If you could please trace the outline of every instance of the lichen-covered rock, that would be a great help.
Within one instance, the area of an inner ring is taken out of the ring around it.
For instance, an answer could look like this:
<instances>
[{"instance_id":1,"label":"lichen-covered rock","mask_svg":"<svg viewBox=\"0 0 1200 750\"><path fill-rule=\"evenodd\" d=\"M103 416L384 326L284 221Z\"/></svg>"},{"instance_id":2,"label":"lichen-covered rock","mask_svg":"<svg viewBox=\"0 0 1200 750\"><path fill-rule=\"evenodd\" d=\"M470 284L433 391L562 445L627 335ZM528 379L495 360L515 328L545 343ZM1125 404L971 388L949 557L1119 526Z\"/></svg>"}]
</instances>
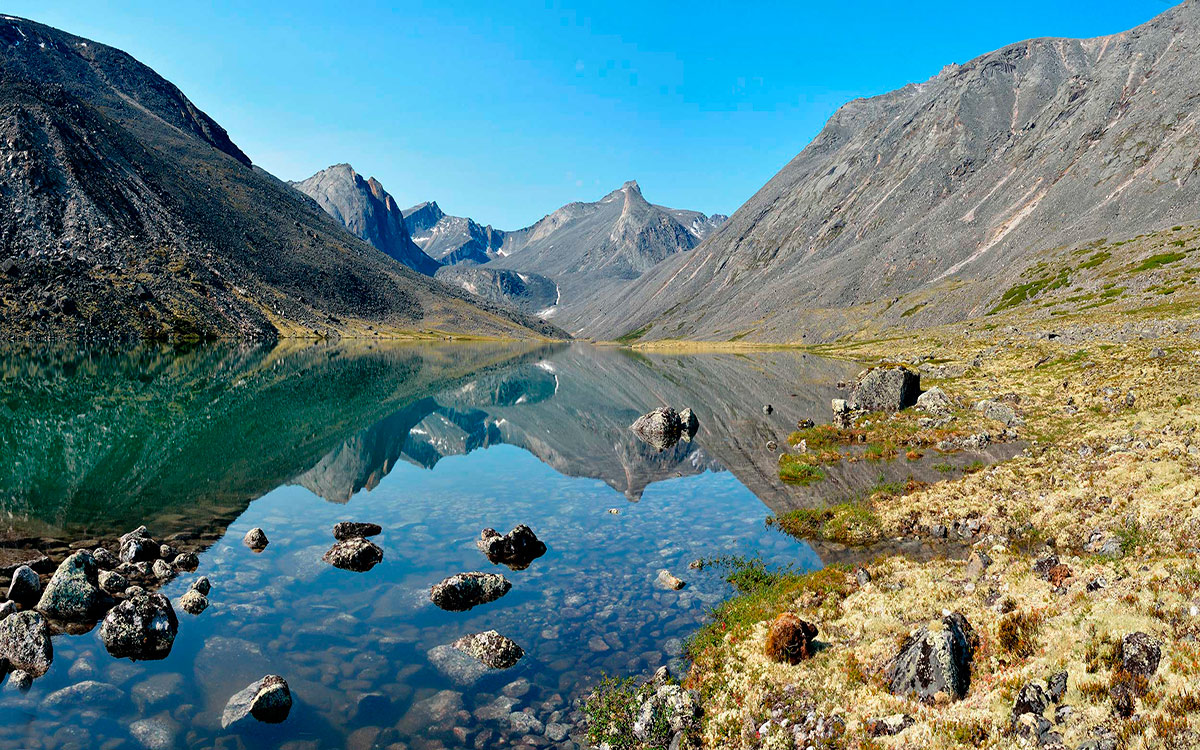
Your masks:
<instances>
[{"instance_id":1,"label":"lichen-covered rock","mask_svg":"<svg viewBox=\"0 0 1200 750\"><path fill-rule=\"evenodd\" d=\"M683 426L679 416L673 408L663 406L647 413L638 418L631 426L631 430L643 441L660 451L665 450L675 445L680 439L682 432Z\"/></svg>"},{"instance_id":2,"label":"lichen-covered rock","mask_svg":"<svg viewBox=\"0 0 1200 750\"><path fill-rule=\"evenodd\" d=\"M97 547L93 552L93 556L99 568L103 570L110 570L114 569L122 563L121 559L104 547Z\"/></svg>"},{"instance_id":3,"label":"lichen-covered rock","mask_svg":"<svg viewBox=\"0 0 1200 750\"><path fill-rule=\"evenodd\" d=\"M917 398L916 407L920 410L933 415L943 416L950 413L953 409L954 404L948 395L939 387L936 386L924 392Z\"/></svg>"},{"instance_id":4,"label":"lichen-covered rock","mask_svg":"<svg viewBox=\"0 0 1200 750\"><path fill-rule=\"evenodd\" d=\"M111 595L117 595L122 593L128 588L129 584L128 580L118 572L110 570L102 570L98 575L98 582L101 589Z\"/></svg>"},{"instance_id":5,"label":"lichen-covered rock","mask_svg":"<svg viewBox=\"0 0 1200 750\"><path fill-rule=\"evenodd\" d=\"M511 584L503 575L478 572L468 572L451 576L436 584L431 589L430 598L433 603L444 610L453 611L466 611L476 606L496 600L507 593L511 588Z\"/></svg>"},{"instance_id":6,"label":"lichen-covered rock","mask_svg":"<svg viewBox=\"0 0 1200 750\"><path fill-rule=\"evenodd\" d=\"M1018 691L1012 712L1014 719L1028 713L1041 717L1051 702L1051 695L1040 682L1029 682Z\"/></svg>"},{"instance_id":7,"label":"lichen-covered rock","mask_svg":"<svg viewBox=\"0 0 1200 750\"><path fill-rule=\"evenodd\" d=\"M774 661L795 664L814 655L813 640L818 633L817 627L792 613L786 612L778 616L770 625L765 649L767 657Z\"/></svg>"},{"instance_id":8,"label":"lichen-covered rock","mask_svg":"<svg viewBox=\"0 0 1200 750\"><path fill-rule=\"evenodd\" d=\"M40 577L32 568L26 565L21 565L13 574L6 597L8 601L14 602L26 608L31 608L40 599L42 588Z\"/></svg>"},{"instance_id":9,"label":"lichen-covered rock","mask_svg":"<svg viewBox=\"0 0 1200 750\"><path fill-rule=\"evenodd\" d=\"M970 683L971 666L978 639L965 617L957 612L943 618L940 623L924 626L904 640L889 672L889 689L893 694L911 696L927 701L932 700L939 693L945 693L951 700L959 700L966 696Z\"/></svg>"},{"instance_id":10,"label":"lichen-covered rock","mask_svg":"<svg viewBox=\"0 0 1200 750\"><path fill-rule=\"evenodd\" d=\"M450 644L455 648L475 658L492 669L506 669L515 665L524 655L523 649L513 641L494 630L468 635Z\"/></svg>"},{"instance_id":11,"label":"lichen-covered rock","mask_svg":"<svg viewBox=\"0 0 1200 750\"><path fill-rule=\"evenodd\" d=\"M1156 673L1161 657L1161 647L1158 641L1144 632L1135 632L1127 635L1122 639L1121 649L1122 669L1131 674L1148 678Z\"/></svg>"},{"instance_id":12,"label":"lichen-covered rock","mask_svg":"<svg viewBox=\"0 0 1200 750\"><path fill-rule=\"evenodd\" d=\"M154 561L151 570L152 574L161 582L165 582L174 576L174 569L164 560L160 559Z\"/></svg>"},{"instance_id":13,"label":"lichen-covered rock","mask_svg":"<svg viewBox=\"0 0 1200 750\"><path fill-rule=\"evenodd\" d=\"M119 541L119 560L129 563L140 562L151 562L159 557L160 545L151 538L147 528L143 525L121 537Z\"/></svg>"},{"instance_id":14,"label":"lichen-covered rock","mask_svg":"<svg viewBox=\"0 0 1200 750\"><path fill-rule=\"evenodd\" d=\"M128 598L109 611L100 627L100 637L111 655L118 658L126 657L142 660L163 659L169 654L178 629L178 620L170 602L163 594L140 591L132 594Z\"/></svg>"},{"instance_id":15,"label":"lichen-covered rock","mask_svg":"<svg viewBox=\"0 0 1200 750\"><path fill-rule=\"evenodd\" d=\"M269 542L265 533L261 528L255 527L248 531L243 540L244 544L253 550L258 551L265 549Z\"/></svg>"},{"instance_id":16,"label":"lichen-covered rock","mask_svg":"<svg viewBox=\"0 0 1200 750\"><path fill-rule=\"evenodd\" d=\"M1017 424L1021 421L1015 409L1011 405L988 400L981 400L975 404L975 411L982 413L986 418L1000 422L1006 426Z\"/></svg>"},{"instance_id":17,"label":"lichen-covered rock","mask_svg":"<svg viewBox=\"0 0 1200 750\"><path fill-rule=\"evenodd\" d=\"M72 622L94 621L100 617L111 600L98 586L98 568L91 553L83 550L74 553L64 560L47 584L36 609L54 619Z\"/></svg>"},{"instance_id":18,"label":"lichen-covered rock","mask_svg":"<svg viewBox=\"0 0 1200 750\"><path fill-rule=\"evenodd\" d=\"M191 572L196 570L199 565L199 559L196 554L189 552L186 552L176 555L173 560L172 565L177 571Z\"/></svg>"},{"instance_id":19,"label":"lichen-covered rock","mask_svg":"<svg viewBox=\"0 0 1200 750\"><path fill-rule=\"evenodd\" d=\"M477 546L493 564L504 564L514 570L523 570L529 567L532 561L545 554L547 548L545 544L539 540L531 528L523 523L502 536L495 529L487 528L482 531Z\"/></svg>"},{"instance_id":20,"label":"lichen-covered rock","mask_svg":"<svg viewBox=\"0 0 1200 750\"><path fill-rule=\"evenodd\" d=\"M370 570L383 559L383 550L368 540L356 536L336 543L322 556L325 561L338 568L358 572L364 572Z\"/></svg>"},{"instance_id":21,"label":"lichen-covered rock","mask_svg":"<svg viewBox=\"0 0 1200 750\"><path fill-rule=\"evenodd\" d=\"M252 718L265 723L280 723L286 719L292 706L292 697L286 681L279 675L267 675L243 689L229 699L221 717L221 725L223 729Z\"/></svg>"},{"instance_id":22,"label":"lichen-covered rock","mask_svg":"<svg viewBox=\"0 0 1200 750\"><path fill-rule=\"evenodd\" d=\"M659 685L643 702L638 710L632 729L635 738L642 741L651 740L658 727L665 726L670 735L695 736L699 731L701 708L696 696L691 692L676 684Z\"/></svg>"},{"instance_id":23,"label":"lichen-covered rock","mask_svg":"<svg viewBox=\"0 0 1200 750\"><path fill-rule=\"evenodd\" d=\"M920 374L901 366L880 366L861 372L851 390L849 404L850 408L870 412L880 411L893 412L915 405L920 394Z\"/></svg>"},{"instance_id":24,"label":"lichen-covered rock","mask_svg":"<svg viewBox=\"0 0 1200 750\"><path fill-rule=\"evenodd\" d=\"M895 714L889 716L871 719L866 722L865 728L870 735L876 737L897 735L915 723L915 719L907 714Z\"/></svg>"},{"instance_id":25,"label":"lichen-covered rock","mask_svg":"<svg viewBox=\"0 0 1200 750\"><path fill-rule=\"evenodd\" d=\"M679 413L681 425L681 439L685 441L689 442L694 438L698 431L699 426L698 419L691 408L686 408Z\"/></svg>"},{"instance_id":26,"label":"lichen-covered rock","mask_svg":"<svg viewBox=\"0 0 1200 750\"><path fill-rule=\"evenodd\" d=\"M1060 703L1066 693L1068 681L1068 672L1064 670L1056 673L1047 680L1047 690L1052 701L1056 704Z\"/></svg>"},{"instance_id":27,"label":"lichen-covered rock","mask_svg":"<svg viewBox=\"0 0 1200 750\"><path fill-rule=\"evenodd\" d=\"M190 615L199 615L209 606L207 596L194 589L188 589L178 600L179 607Z\"/></svg>"},{"instance_id":28,"label":"lichen-covered rock","mask_svg":"<svg viewBox=\"0 0 1200 750\"><path fill-rule=\"evenodd\" d=\"M357 537L368 537L377 535L382 532L382 528L379 524L364 522L353 522L343 521L334 525L333 532L335 539L342 541Z\"/></svg>"},{"instance_id":29,"label":"lichen-covered rock","mask_svg":"<svg viewBox=\"0 0 1200 750\"><path fill-rule=\"evenodd\" d=\"M23 671L32 677L39 677L49 670L53 657L53 651L49 627L44 617L36 611L23 611L0 620L0 659L6 661L10 669Z\"/></svg>"}]
</instances>

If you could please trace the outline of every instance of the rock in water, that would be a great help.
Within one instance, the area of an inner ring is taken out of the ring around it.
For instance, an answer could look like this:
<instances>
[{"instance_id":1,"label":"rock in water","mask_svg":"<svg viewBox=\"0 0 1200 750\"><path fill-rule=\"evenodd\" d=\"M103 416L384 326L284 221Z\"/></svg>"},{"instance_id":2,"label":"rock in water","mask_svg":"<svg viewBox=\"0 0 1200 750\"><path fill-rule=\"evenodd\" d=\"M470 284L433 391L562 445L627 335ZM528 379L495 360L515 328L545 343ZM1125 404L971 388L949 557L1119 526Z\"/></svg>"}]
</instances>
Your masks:
<instances>
[{"instance_id":1,"label":"rock in water","mask_svg":"<svg viewBox=\"0 0 1200 750\"><path fill-rule=\"evenodd\" d=\"M681 439L690 443L698 431L699 426L698 419L691 408L686 408L679 414L682 430Z\"/></svg>"},{"instance_id":2,"label":"rock in water","mask_svg":"<svg viewBox=\"0 0 1200 750\"><path fill-rule=\"evenodd\" d=\"M520 524L502 537L496 530L489 528L482 530L477 546L493 564L504 564L514 570L524 570L536 559L546 552L546 546L527 525Z\"/></svg>"},{"instance_id":3,"label":"rock in water","mask_svg":"<svg viewBox=\"0 0 1200 750\"><path fill-rule=\"evenodd\" d=\"M255 551L262 551L269 543L264 531L260 528L256 527L248 531L243 540L246 546Z\"/></svg>"},{"instance_id":4,"label":"rock in water","mask_svg":"<svg viewBox=\"0 0 1200 750\"><path fill-rule=\"evenodd\" d=\"M127 657L140 660L163 659L169 654L178 628L178 621L170 601L161 593L147 593L143 591L132 595L112 609L105 618L100 629L100 636L110 654L117 658Z\"/></svg>"},{"instance_id":5,"label":"rock in water","mask_svg":"<svg viewBox=\"0 0 1200 750\"><path fill-rule=\"evenodd\" d=\"M23 671L33 677L39 677L49 670L53 657L53 651L49 627L45 619L36 611L25 611L11 615L0 621L0 658L5 661L10 669Z\"/></svg>"},{"instance_id":6,"label":"rock in water","mask_svg":"<svg viewBox=\"0 0 1200 750\"><path fill-rule=\"evenodd\" d=\"M476 606L496 600L507 593L511 588L511 584L503 575L478 572L468 572L451 576L436 584L431 588L430 599L436 606L448 611L466 611Z\"/></svg>"},{"instance_id":7,"label":"rock in water","mask_svg":"<svg viewBox=\"0 0 1200 750\"><path fill-rule=\"evenodd\" d=\"M178 599L179 607L189 614L196 615L200 614L208 607L209 603L205 595L194 589L190 589Z\"/></svg>"},{"instance_id":8,"label":"rock in water","mask_svg":"<svg viewBox=\"0 0 1200 750\"><path fill-rule=\"evenodd\" d=\"M679 416L671 407L660 407L638 418L631 426L631 430L642 440L656 449L660 452L675 445L679 440L682 433L682 424Z\"/></svg>"},{"instance_id":9,"label":"rock in water","mask_svg":"<svg viewBox=\"0 0 1200 750\"><path fill-rule=\"evenodd\" d=\"M175 556L172 564L174 568L180 571L191 572L196 570L199 565L199 558L195 553L185 552Z\"/></svg>"},{"instance_id":10,"label":"rock in water","mask_svg":"<svg viewBox=\"0 0 1200 750\"><path fill-rule=\"evenodd\" d=\"M869 412L880 411L895 412L916 404L920 391L920 377L918 373L901 366L883 366L866 370L859 375L851 390L849 401L851 408Z\"/></svg>"},{"instance_id":11,"label":"rock in water","mask_svg":"<svg viewBox=\"0 0 1200 750\"><path fill-rule=\"evenodd\" d=\"M160 545L152 539L145 525L138 528L120 537L119 542L119 557L121 561L130 563L137 562L151 562L159 557Z\"/></svg>"},{"instance_id":12,"label":"rock in water","mask_svg":"<svg viewBox=\"0 0 1200 750\"><path fill-rule=\"evenodd\" d=\"M383 559L383 550L366 539L356 536L336 543L323 556L324 560L338 568L358 572L364 572L370 570Z\"/></svg>"},{"instance_id":13,"label":"rock in water","mask_svg":"<svg viewBox=\"0 0 1200 750\"><path fill-rule=\"evenodd\" d=\"M494 630L465 636L452 643L453 647L472 656L490 668L495 669L506 669L515 665L524 655L523 649L512 640Z\"/></svg>"},{"instance_id":14,"label":"rock in water","mask_svg":"<svg viewBox=\"0 0 1200 750\"><path fill-rule=\"evenodd\" d=\"M686 582L675 576L665 569L658 570L656 581L657 585L665 589L674 590L680 590L686 586Z\"/></svg>"},{"instance_id":15,"label":"rock in water","mask_svg":"<svg viewBox=\"0 0 1200 750\"><path fill-rule=\"evenodd\" d=\"M164 582L170 579L174 575L174 571L168 563L161 559L155 561L151 569L153 574L160 582Z\"/></svg>"},{"instance_id":16,"label":"rock in water","mask_svg":"<svg viewBox=\"0 0 1200 750\"><path fill-rule=\"evenodd\" d=\"M103 547L97 547L93 552L93 556L99 568L103 570L111 570L117 567L123 561L107 549Z\"/></svg>"},{"instance_id":17,"label":"rock in water","mask_svg":"<svg viewBox=\"0 0 1200 750\"><path fill-rule=\"evenodd\" d=\"M264 723L280 723L288 717L292 704L292 697L286 681L278 675L267 675L243 689L230 698L222 714L221 723L223 729L252 717Z\"/></svg>"},{"instance_id":18,"label":"rock in water","mask_svg":"<svg viewBox=\"0 0 1200 750\"><path fill-rule=\"evenodd\" d=\"M36 608L50 618L73 622L94 621L100 617L111 600L98 586L98 568L91 553L81 550L66 558L48 582Z\"/></svg>"},{"instance_id":19,"label":"rock in water","mask_svg":"<svg viewBox=\"0 0 1200 750\"><path fill-rule=\"evenodd\" d=\"M978 640L966 618L957 612L943 618L939 625L925 626L904 640L889 672L889 689L893 694L913 696L922 700L932 700L940 691L956 701L965 697L969 688L971 664Z\"/></svg>"},{"instance_id":20,"label":"rock in water","mask_svg":"<svg viewBox=\"0 0 1200 750\"><path fill-rule=\"evenodd\" d=\"M208 578L204 576L201 576L190 585L189 590L193 590L198 592L203 595L207 596L211 590L211 584Z\"/></svg>"},{"instance_id":21,"label":"rock in water","mask_svg":"<svg viewBox=\"0 0 1200 750\"><path fill-rule=\"evenodd\" d=\"M101 589L111 595L115 595L123 593L129 586L128 580L118 572L109 570L102 570L98 576L98 581Z\"/></svg>"},{"instance_id":22,"label":"rock in water","mask_svg":"<svg viewBox=\"0 0 1200 750\"><path fill-rule=\"evenodd\" d=\"M817 627L792 613L786 612L777 617L770 626L765 650L767 657L774 661L795 664L812 656L814 652L813 640L818 633Z\"/></svg>"},{"instance_id":23,"label":"rock in water","mask_svg":"<svg viewBox=\"0 0 1200 750\"><path fill-rule=\"evenodd\" d=\"M25 608L30 608L39 600L42 590L40 578L34 570L26 565L21 565L13 574L7 594L7 600L15 602Z\"/></svg>"},{"instance_id":24,"label":"rock in water","mask_svg":"<svg viewBox=\"0 0 1200 750\"><path fill-rule=\"evenodd\" d=\"M368 537L377 535L382 532L382 527L378 524L362 522L350 522L344 521L336 524L333 528L333 534L335 538L340 541L344 541L356 537Z\"/></svg>"}]
</instances>

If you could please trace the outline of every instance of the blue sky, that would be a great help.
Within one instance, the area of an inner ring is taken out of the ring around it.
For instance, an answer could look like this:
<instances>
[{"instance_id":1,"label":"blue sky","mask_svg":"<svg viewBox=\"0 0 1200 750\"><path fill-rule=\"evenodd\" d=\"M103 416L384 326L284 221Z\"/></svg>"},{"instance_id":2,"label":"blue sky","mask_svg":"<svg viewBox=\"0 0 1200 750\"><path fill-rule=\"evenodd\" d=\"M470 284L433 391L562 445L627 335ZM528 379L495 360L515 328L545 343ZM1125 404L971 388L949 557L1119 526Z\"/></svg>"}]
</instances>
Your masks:
<instances>
[{"instance_id":1,"label":"blue sky","mask_svg":"<svg viewBox=\"0 0 1200 750\"><path fill-rule=\"evenodd\" d=\"M195 103L218 120L254 161L283 179L300 179L332 163L349 162L362 173L376 176L403 206L434 198L445 210L510 230L529 224L568 201L596 199L628 179L638 179L648 200L673 207L731 213L806 145L840 103L932 77L947 63L960 62L1012 42L1038 36L1096 36L1124 31L1171 7L1165 0L1011 0L1005 3L920 2L627 2L419 1L403 3L254 2L250 0L205 2L9 0L4 10L127 50L180 87Z\"/></svg>"}]
</instances>

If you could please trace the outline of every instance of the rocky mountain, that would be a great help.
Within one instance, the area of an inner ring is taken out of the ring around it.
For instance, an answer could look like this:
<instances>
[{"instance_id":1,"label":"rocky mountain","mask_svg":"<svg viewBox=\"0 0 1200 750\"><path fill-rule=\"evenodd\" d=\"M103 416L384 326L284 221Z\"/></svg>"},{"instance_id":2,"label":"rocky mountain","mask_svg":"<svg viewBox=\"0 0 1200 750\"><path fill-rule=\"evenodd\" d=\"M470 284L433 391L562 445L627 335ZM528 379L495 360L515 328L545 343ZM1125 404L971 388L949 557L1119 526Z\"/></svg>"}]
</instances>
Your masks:
<instances>
[{"instance_id":1,"label":"rocky mountain","mask_svg":"<svg viewBox=\"0 0 1200 750\"><path fill-rule=\"evenodd\" d=\"M339 221L354 234L406 266L428 276L434 275L441 264L426 254L412 241L402 213L391 196L375 178L364 179L348 164L338 164L327 168L302 181L288 183L315 200L321 209Z\"/></svg>"},{"instance_id":2,"label":"rocky mountain","mask_svg":"<svg viewBox=\"0 0 1200 750\"><path fill-rule=\"evenodd\" d=\"M253 166L220 126L191 103L179 89L122 51L30 21L7 16L0 18L0 273L0 328L7 336L208 337L266 337L339 333L366 335L436 329L510 336L556 335L543 323L418 275L349 233L298 192Z\"/></svg>"},{"instance_id":3,"label":"rocky mountain","mask_svg":"<svg viewBox=\"0 0 1200 750\"><path fill-rule=\"evenodd\" d=\"M435 202L425 202L412 207L403 212L406 224L415 241L425 252L445 265L466 264L482 264L499 255L507 234L503 231L493 229L490 225L482 226L472 219L446 215Z\"/></svg>"},{"instance_id":4,"label":"rocky mountain","mask_svg":"<svg viewBox=\"0 0 1200 750\"><path fill-rule=\"evenodd\" d=\"M435 276L439 281L457 286L494 304L507 304L532 315L542 316L547 314L559 300L559 288L552 280L540 274L499 268L483 267L467 264L440 266Z\"/></svg>"},{"instance_id":5,"label":"rocky mountain","mask_svg":"<svg viewBox=\"0 0 1200 750\"><path fill-rule=\"evenodd\" d=\"M688 338L760 341L828 340L860 329L866 321L913 324L939 323L987 313L1023 271L1037 264L1040 251L1113 234L1125 237L1193 219L1200 210L1196 100L1200 95L1200 4L1191 0L1130 31L1096 39L1034 39L946 68L934 78L878 97L851 101L836 112L817 137L695 251L669 258L617 295L600 315L583 318L582 333L603 338ZM916 292L930 303L918 308L903 298Z\"/></svg>"}]
</instances>

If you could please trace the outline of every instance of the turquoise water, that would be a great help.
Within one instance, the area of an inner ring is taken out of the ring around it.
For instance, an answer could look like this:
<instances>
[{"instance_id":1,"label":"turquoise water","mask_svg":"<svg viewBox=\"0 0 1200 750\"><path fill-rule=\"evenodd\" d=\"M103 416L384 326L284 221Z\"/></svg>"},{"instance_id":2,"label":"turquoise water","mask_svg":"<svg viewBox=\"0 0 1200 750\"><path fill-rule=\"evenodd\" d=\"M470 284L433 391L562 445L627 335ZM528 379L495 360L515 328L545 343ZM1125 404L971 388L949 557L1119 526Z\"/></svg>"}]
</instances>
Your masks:
<instances>
[{"instance_id":1,"label":"turquoise water","mask_svg":"<svg viewBox=\"0 0 1200 750\"><path fill-rule=\"evenodd\" d=\"M6 374L0 432L5 472L0 486L9 547L62 548L76 542L103 543L143 522L157 539L178 533L199 551L200 568L169 581L160 590L174 601L199 574L212 580L211 607L196 617L179 610L179 635L166 659L141 663L109 657L96 630L55 636L53 667L26 692L0 687L0 747L371 748L575 747L580 738L578 701L603 674L648 674L663 664L683 673L682 644L729 591L716 572L688 569L695 558L741 554L811 570L823 564L813 548L765 528L765 516L855 489L847 477L818 490L783 486L774 474L776 450L799 418L823 418L836 383L855 368L790 352L653 358L578 345L558 348L437 347L350 351L328 347L117 352L14 352L0 362ZM285 677L296 701L286 722L222 731L219 720L228 697L269 672ZM516 668L479 674L442 662L443 646L466 634L495 629L526 651ZM429 603L429 586L456 572L502 572L513 584L507 596L465 612L443 612ZM365 574L338 570L321 560L341 520L378 522L383 561ZM658 453L628 432L635 416L661 404L694 408L702 425L695 440ZM474 546L483 527L507 531L521 522L532 527L549 549L525 571L493 566ZM252 527L262 527L271 543L257 555L240 541ZM87 680L102 683L89 701L55 692ZM680 592L654 585L662 568L689 582Z\"/></svg>"}]
</instances>

